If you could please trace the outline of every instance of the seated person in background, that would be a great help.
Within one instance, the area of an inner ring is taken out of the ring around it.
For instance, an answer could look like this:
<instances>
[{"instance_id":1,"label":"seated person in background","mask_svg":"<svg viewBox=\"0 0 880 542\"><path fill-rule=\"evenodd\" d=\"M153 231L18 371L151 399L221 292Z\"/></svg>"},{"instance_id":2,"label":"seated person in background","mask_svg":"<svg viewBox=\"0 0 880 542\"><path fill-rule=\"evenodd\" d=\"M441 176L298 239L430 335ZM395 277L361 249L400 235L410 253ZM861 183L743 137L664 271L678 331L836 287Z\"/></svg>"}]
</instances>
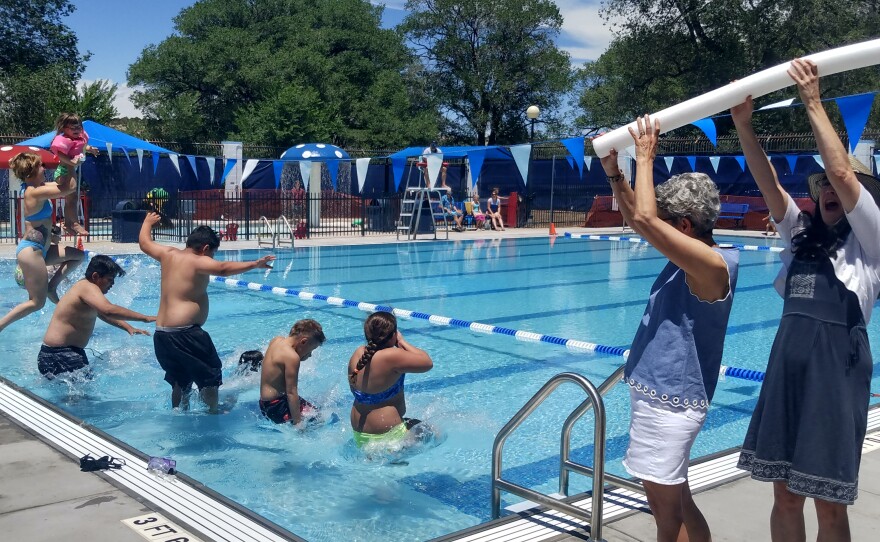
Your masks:
<instances>
[{"instance_id":1,"label":"seated person in background","mask_svg":"<svg viewBox=\"0 0 880 542\"><path fill-rule=\"evenodd\" d=\"M456 207L451 197L451 189L448 188L441 198L441 208L447 221L451 218L455 224L452 230L460 232L463 231L463 212Z\"/></svg>"},{"instance_id":2,"label":"seated person in background","mask_svg":"<svg viewBox=\"0 0 880 542\"><path fill-rule=\"evenodd\" d=\"M236 372L241 373L255 372L260 372L262 363L264 357L261 351L257 350L250 350L242 353L239 360Z\"/></svg>"},{"instance_id":3,"label":"seated person in background","mask_svg":"<svg viewBox=\"0 0 880 542\"><path fill-rule=\"evenodd\" d=\"M483 228L486 220L486 216L481 209L480 202L478 194L475 191L472 196L471 206L472 208L472 215L474 218L475 226L478 230Z\"/></svg>"},{"instance_id":4,"label":"seated person in background","mask_svg":"<svg viewBox=\"0 0 880 542\"><path fill-rule=\"evenodd\" d=\"M504 228L500 210L501 201L498 192L498 188L494 188L490 197L487 202L487 211L486 215L491 224L493 229L504 231Z\"/></svg>"},{"instance_id":5,"label":"seated person in background","mask_svg":"<svg viewBox=\"0 0 880 542\"><path fill-rule=\"evenodd\" d=\"M295 322L287 337L277 336L270 342L262 365L259 406L262 413L276 424L289 423L296 425L301 422L304 414L317 414L317 407L300 397L298 390L298 379L301 360L308 359L314 350L323 344L325 337L321 325L316 321L309 318Z\"/></svg>"},{"instance_id":6,"label":"seated person in background","mask_svg":"<svg viewBox=\"0 0 880 542\"><path fill-rule=\"evenodd\" d=\"M84 350L93 334L96 318L126 331L131 335L139 334L150 336L149 332L133 327L123 320L150 322L156 321L156 316L148 316L110 303L105 295L114 284L115 278L126 275L124 270L108 256L98 255L92 258L86 270L85 277L74 284L60 300L55 310L43 339L43 343L38 356L38 369L47 379L52 379L57 375L88 367L89 361Z\"/></svg>"},{"instance_id":7,"label":"seated person in background","mask_svg":"<svg viewBox=\"0 0 880 542\"><path fill-rule=\"evenodd\" d=\"M398 444L410 437L417 439L431 436L432 432L429 426L416 419L403 418L406 411L404 392L404 378L406 373L425 373L433 367L433 362L426 352L408 343L398 330L395 316L388 312L379 311L370 315L364 323L364 331L367 344L357 348L349 360L348 377L351 391L354 397L350 418L355 443L360 449L369 443Z\"/></svg>"}]
</instances>

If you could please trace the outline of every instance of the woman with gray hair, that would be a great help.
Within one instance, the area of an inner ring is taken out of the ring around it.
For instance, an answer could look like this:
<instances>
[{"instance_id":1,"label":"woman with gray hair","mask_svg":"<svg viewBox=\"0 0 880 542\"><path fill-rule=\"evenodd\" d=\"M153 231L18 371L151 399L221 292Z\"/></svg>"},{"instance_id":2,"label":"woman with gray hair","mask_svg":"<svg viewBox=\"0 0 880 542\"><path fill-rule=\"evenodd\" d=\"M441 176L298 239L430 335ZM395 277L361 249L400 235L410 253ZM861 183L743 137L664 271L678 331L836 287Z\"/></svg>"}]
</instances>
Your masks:
<instances>
[{"instance_id":1,"label":"woman with gray hair","mask_svg":"<svg viewBox=\"0 0 880 542\"><path fill-rule=\"evenodd\" d=\"M820 100L818 67L810 60L794 59L788 72L796 84L812 128L826 171L809 176L808 183L815 210L803 213L782 187L755 134L751 120L753 109L751 97L731 111L746 160L787 249L780 253L783 265L773 285L784 300L779 327L769 357L765 378L743 445L738 466L757 480L773 482L774 505L770 516L771 540L806 540L804 509L806 497L814 500L820 540L847 541L851 539L847 509L857 498L861 450L865 435L873 363L866 329L880 286L880 180L847 152L828 117Z\"/></svg>"},{"instance_id":2,"label":"woman with gray hair","mask_svg":"<svg viewBox=\"0 0 880 542\"><path fill-rule=\"evenodd\" d=\"M637 173L634 191L618 169L616 150L601 161L626 223L670 260L652 286L646 309L634 338L623 376L630 387L631 407L630 442L624 461L625 470L642 480L657 527L657 540L663 542L680 540L707 541L711 539L708 524L693 500L687 479L690 450L702 426L718 380L724 341L737 278L739 251L719 249L713 238L713 228L720 211L718 188L705 174L689 173L675 176L654 188L653 165L658 142L659 120L637 119L638 133L630 129L636 148Z\"/></svg>"}]
</instances>

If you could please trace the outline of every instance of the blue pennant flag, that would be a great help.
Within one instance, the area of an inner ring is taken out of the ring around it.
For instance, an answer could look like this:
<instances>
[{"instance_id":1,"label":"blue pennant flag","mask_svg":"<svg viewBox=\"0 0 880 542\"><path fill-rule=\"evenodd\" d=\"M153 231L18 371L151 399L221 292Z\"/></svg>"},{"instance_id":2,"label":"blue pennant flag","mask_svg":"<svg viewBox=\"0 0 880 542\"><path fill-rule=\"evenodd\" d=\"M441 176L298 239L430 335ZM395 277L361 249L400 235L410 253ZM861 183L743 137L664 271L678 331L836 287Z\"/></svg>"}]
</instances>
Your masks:
<instances>
[{"instance_id":1,"label":"blue pennant flag","mask_svg":"<svg viewBox=\"0 0 880 542\"><path fill-rule=\"evenodd\" d=\"M486 153L486 149L481 149L479 150L467 151L467 155L469 163L471 178L473 184L471 188L477 186L483 165Z\"/></svg>"},{"instance_id":2,"label":"blue pennant flag","mask_svg":"<svg viewBox=\"0 0 880 542\"><path fill-rule=\"evenodd\" d=\"M224 183L226 178L235 166L238 160L230 158L231 159L227 159L226 165L225 165L223 173L221 177L221 183Z\"/></svg>"},{"instance_id":3,"label":"blue pennant flag","mask_svg":"<svg viewBox=\"0 0 880 542\"><path fill-rule=\"evenodd\" d=\"M688 156L687 159L690 165L693 172L696 172L696 156Z\"/></svg>"},{"instance_id":4,"label":"blue pennant flag","mask_svg":"<svg viewBox=\"0 0 880 542\"><path fill-rule=\"evenodd\" d=\"M280 187L280 183L285 161L281 160L273 160L273 170L275 183L275 187L278 188Z\"/></svg>"},{"instance_id":5,"label":"blue pennant flag","mask_svg":"<svg viewBox=\"0 0 880 542\"><path fill-rule=\"evenodd\" d=\"M563 139L560 141L566 148L574 159L577 166L580 178L583 174L584 158L584 136L579 137Z\"/></svg>"},{"instance_id":6,"label":"blue pennant flag","mask_svg":"<svg viewBox=\"0 0 880 542\"><path fill-rule=\"evenodd\" d=\"M566 160L568 163L570 168L574 168L575 166L573 157L569 155L566 156Z\"/></svg>"},{"instance_id":7,"label":"blue pennant flag","mask_svg":"<svg viewBox=\"0 0 880 542\"><path fill-rule=\"evenodd\" d=\"M699 128L703 132L713 145L713 146L717 146L717 134L716 127L714 121L710 118L704 118L691 123L691 124Z\"/></svg>"},{"instance_id":8,"label":"blue pennant flag","mask_svg":"<svg viewBox=\"0 0 880 542\"><path fill-rule=\"evenodd\" d=\"M333 189L336 190L337 188L337 179L339 167L339 160L326 160L326 165Z\"/></svg>"},{"instance_id":9,"label":"blue pennant flag","mask_svg":"<svg viewBox=\"0 0 880 542\"><path fill-rule=\"evenodd\" d=\"M742 171L745 172L746 168L746 164L745 157L741 155L740 156L736 156L734 157L739 165Z\"/></svg>"},{"instance_id":10,"label":"blue pennant flag","mask_svg":"<svg viewBox=\"0 0 880 542\"><path fill-rule=\"evenodd\" d=\"M791 174L795 174L795 169L798 158L798 155L788 154L790 155L786 155L786 159L788 163Z\"/></svg>"},{"instance_id":11,"label":"blue pennant flag","mask_svg":"<svg viewBox=\"0 0 880 542\"><path fill-rule=\"evenodd\" d=\"M850 153L854 152L863 132L869 116L876 93L872 92L870 93L860 94L834 99L839 109L845 125L849 141Z\"/></svg>"},{"instance_id":12,"label":"blue pennant flag","mask_svg":"<svg viewBox=\"0 0 880 542\"><path fill-rule=\"evenodd\" d=\"M153 171L154 176L155 176L159 162L159 153L154 151L150 154L152 155Z\"/></svg>"},{"instance_id":13,"label":"blue pennant flag","mask_svg":"<svg viewBox=\"0 0 880 542\"><path fill-rule=\"evenodd\" d=\"M196 167L196 157L191 155L187 155L186 157L192 169L194 175L196 179L197 182L198 180L198 171Z\"/></svg>"},{"instance_id":14,"label":"blue pennant flag","mask_svg":"<svg viewBox=\"0 0 880 542\"><path fill-rule=\"evenodd\" d=\"M392 164L392 168L394 180L395 191L398 190L405 169L406 163L406 157L392 157L391 160Z\"/></svg>"}]
</instances>

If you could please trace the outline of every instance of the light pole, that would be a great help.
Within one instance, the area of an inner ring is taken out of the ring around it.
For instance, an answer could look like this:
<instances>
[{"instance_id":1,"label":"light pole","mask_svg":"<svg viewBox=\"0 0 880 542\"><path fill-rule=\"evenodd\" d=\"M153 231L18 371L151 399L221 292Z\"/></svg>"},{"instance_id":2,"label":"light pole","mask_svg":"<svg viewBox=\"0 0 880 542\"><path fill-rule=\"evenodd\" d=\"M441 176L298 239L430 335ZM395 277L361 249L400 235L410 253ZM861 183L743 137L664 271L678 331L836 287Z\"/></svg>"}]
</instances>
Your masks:
<instances>
[{"instance_id":1,"label":"light pole","mask_svg":"<svg viewBox=\"0 0 880 542\"><path fill-rule=\"evenodd\" d=\"M530 130L530 144L534 139L534 129L536 121L540 114L540 110L538 106L533 105L528 107L526 112L527 116L530 120L531 125Z\"/></svg>"}]
</instances>

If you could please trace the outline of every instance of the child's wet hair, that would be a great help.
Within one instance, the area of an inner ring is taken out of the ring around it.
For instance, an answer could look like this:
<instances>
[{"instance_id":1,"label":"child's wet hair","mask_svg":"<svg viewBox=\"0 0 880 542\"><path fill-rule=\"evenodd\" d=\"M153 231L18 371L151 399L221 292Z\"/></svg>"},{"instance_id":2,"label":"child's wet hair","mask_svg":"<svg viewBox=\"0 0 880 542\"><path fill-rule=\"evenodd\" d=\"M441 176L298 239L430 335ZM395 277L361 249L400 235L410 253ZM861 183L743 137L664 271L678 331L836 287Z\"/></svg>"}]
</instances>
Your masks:
<instances>
[{"instance_id":1,"label":"child's wet hair","mask_svg":"<svg viewBox=\"0 0 880 542\"><path fill-rule=\"evenodd\" d=\"M56 130L58 134L61 134L66 127L71 126L82 126L82 121L80 116L74 113L68 113L64 112L59 115L56 120L55 125Z\"/></svg>"}]
</instances>

